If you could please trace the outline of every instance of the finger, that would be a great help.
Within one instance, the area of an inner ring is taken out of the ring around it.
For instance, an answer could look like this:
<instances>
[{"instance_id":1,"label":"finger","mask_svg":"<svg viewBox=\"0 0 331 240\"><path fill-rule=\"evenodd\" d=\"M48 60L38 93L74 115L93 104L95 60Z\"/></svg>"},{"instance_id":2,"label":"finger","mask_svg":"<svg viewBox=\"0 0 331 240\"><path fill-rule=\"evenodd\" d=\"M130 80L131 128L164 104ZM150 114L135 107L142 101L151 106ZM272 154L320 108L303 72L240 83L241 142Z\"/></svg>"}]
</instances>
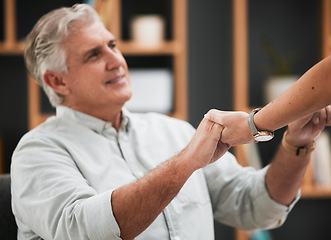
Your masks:
<instances>
[{"instance_id":1,"label":"finger","mask_svg":"<svg viewBox=\"0 0 331 240\"><path fill-rule=\"evenodd\" d=\"M227 144L222 142L223 141L219 141L218 146L219 147L221 148L221 151L225 153L225 152L229 150L231 146Z\"/></svg>"},{"instance_id":2,"label":"finger","mask_svg":"<svg viewBox=\"0 0 331 240\"><path fill-rule=\"evenodd\" d=\"M293 122L288 125L290 129L291 128L293 127L298 128L303 128L308 123L312 120L315 125L313 118L315 113L313 114L311 114L300 119Z\"/></svg>"},{"instance_id":3,"label":"finger","mask_svg":"<svg viewBox=\"0 0 331 240\"><path fill-rule=\"evenodd\" d=\"M209 120L219 124L222 124L222 117L224 113L225 112L216 109L212 109L210 110L203 116Z\"/></svg>"},{"instance_id":4,"label":"finger","mask_svg":"<svg viewBox=\"0 0 331 240\"><path fill-rule=\"evenodd\" d=\"M327 108L324 108L319 111L315 113L314 114L312 119L314 124L317 125L321 125L323 127L327 124L328 120L328 112Z\"/></svg>"},{"instance_id":5,"label":"finger","mask_svg":"<svg viewBox=\"0 0 331 240\"><path fill-rule=\"evenodd\" d=\"M209 133L209 138L215 138L215 140L219 141L221 138L222 132L224 128L223 125L219 124L209 120L206 118L204 118L201 123L202 126L201 127L202 130Z\"/></svg>"},{"instance_id":6,"label":"finger","mask_svg":"<svg viewBox=\"0 0 331 240\"><path fill-rule=\"evenodd\" d=\"M223 125L219 125L221 126L220 136L219 140L222 144L224 142L221 141L224 128L224 126ZM217 124L216 122L215 124Z\"/></svg>"},{"instance_id":7,"label":"finger","mask_svg":"<svg viewBox=\"0 0 331 240\"><path fill-rule=\"evenodd\" d=\"M324 110L325 113L325 110L323 109L319 111L314 113L312 117L312 120L315 125L318 125L321 121L321 114Z\"/></svg>"},{"instance_id":8,"label":"finger","mask_svg":"<svg viewBox=\"0 0 331 240\"><path fill-rule=\"evenodd\" d=\"M327 117L326 124L327 126L331 126L331 105L330 105L325 108Z\"/></svg>"},{"instance_id":9,"label":"finger","mask_svg":"<svg viewBox=\"0 0 331 240\"><path fill-rule=\"evenodd\" d=\"M213 131L217 132L216 133L217 136L218 134L218 141L221 141L222 135L224 129L223 125L217 123L213 123Z\"/></svg>"},{"instance_id":10,"label":"finger","mask_svg":"<svg viewBox=\"0 0 331 240\"><path fill-rule=\"evenodd\" d=\"M315 133L318 134L319 134L320 131L324 129L327 121L327 112L326 108L324 108L319 111L315 113L314 112L313 120L312 120L315 126L312 128ZM318 118L319 120L317 121L314 119Z\"/></svg>"},{"instance_id":11,"label":"finger","mask_svg":"<svg viewBox=\"0 0 331 240\"><path fill-rule=\"evenodd\" d=\"M321 125L325 126L327 122L327 112L326 108L323 108L320 112L320 125Z\"/></svg>"}]
</instances>

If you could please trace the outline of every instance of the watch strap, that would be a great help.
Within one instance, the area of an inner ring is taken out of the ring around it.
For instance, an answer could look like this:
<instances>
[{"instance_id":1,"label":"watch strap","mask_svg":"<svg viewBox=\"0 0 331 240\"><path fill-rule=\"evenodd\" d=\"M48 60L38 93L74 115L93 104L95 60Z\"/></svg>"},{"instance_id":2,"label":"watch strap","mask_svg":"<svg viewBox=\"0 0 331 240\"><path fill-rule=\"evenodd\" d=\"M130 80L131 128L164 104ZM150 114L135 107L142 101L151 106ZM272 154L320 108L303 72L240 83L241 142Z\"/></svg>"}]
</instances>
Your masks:
<instances>
[{"instance_id":1,"label":"watch strap","mask_svg":"<svg viewBox=\"0 0 331 240\"><path fill-rule=\"evenodd\" d=\"M252 110L250 114L249 113L248 121L248 125L250 130L253 137L257 134L258 134L259 131L257 129L254 122L254 117L255 113L257 113L260 109L261 111L261 108L257 108L253 110Z\"/></svg>"},{"instance_id":2,"label":"watch strap","mask_svg":"<svg viewBox=\"0 0 331 240\"><path fill-rule=\"evenodd\" d=\"M315 148L315 143L314 141L310 144L306 146L303 146L299 147L293 146L288 143L285 138L287 134L287 130L286 130L283 136L282 143L283 148L288 152L291 153L295 154L297 156L306 156L312 152Z\"/></svg>"}]
</instances>

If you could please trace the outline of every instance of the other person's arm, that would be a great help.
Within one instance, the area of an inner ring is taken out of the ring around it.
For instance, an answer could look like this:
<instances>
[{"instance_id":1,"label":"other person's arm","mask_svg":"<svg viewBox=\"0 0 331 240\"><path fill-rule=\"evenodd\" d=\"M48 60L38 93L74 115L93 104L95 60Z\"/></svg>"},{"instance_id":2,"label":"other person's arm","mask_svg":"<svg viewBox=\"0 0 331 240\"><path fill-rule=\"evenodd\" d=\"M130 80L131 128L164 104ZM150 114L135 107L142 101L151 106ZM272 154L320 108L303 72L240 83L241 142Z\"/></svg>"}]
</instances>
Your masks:
<instances>
[{"instance_id":1,"label":"other person's arm","mask_svg":"<svg viewBox=\"0 0 331 240\"><path fill-rule=\"evenodd\" d=\"M274 131L294 121L325 107L331 103L331 56L324 59L315 65L310 69L294 84L280 96L268 104L254 115L254 122L258 130L265 130ZM242 112L235 115L229 115L229 112L225 112L213 110L206 114L209 119L224 125L224 130L222 136L222 141L233 146L249 142L253 140L247 124L248 115ZM328 119L328 124L331 124L331 119Z\"/></svg>"}]
</instances>

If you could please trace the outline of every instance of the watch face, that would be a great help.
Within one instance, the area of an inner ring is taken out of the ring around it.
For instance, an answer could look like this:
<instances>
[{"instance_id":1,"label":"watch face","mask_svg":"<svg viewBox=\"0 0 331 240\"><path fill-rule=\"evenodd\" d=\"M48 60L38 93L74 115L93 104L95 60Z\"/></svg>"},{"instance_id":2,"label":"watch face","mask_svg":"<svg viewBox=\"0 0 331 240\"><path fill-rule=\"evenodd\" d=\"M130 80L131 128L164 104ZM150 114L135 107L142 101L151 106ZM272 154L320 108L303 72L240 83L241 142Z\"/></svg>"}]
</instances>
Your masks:
<instances>
[{"instance_id":1,"label":"watch face","mask_svg":"<svg viewBox=\"0 0 331 240\"><path fill-rule=\"evenodd\" d=\"M264 132L260 132L256 135L254 137L255 140L259 142L269 141L270 140L274 137L273 133L265 131Z\"/></svg>"}]
</instances>

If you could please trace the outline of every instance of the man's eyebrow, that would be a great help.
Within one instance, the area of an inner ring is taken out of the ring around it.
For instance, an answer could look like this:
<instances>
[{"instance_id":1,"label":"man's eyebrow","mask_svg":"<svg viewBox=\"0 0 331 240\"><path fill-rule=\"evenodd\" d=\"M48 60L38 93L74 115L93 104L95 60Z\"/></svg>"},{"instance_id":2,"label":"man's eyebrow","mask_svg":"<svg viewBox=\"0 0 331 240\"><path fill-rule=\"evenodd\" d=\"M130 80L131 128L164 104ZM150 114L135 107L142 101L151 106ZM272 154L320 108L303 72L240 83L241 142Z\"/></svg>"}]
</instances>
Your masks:
<instances>
[{"instance_id":1,"label":"man's eyebrow","mask_svg":"<svg viewBox=\"0 0 331 240\"><path fill-rule=\"evenodd\" d=\"M89 55L101 49L101 46L97 46L91 49L86 51L83 55L83 59L89 58L88 57Z\"/></svg>"},{"instance_id":2,"label":"man's eyebrow","mask_svg":"<svg viewBox=\"0 0 331 240\"><path fill-rule=\"evenodd\" d=\"M103 47L101 46L97 46L93 48L89 50L88 50L83 54L83 58L85 59L91 54L98 51ZM115 38L111 39L108 41L109 46L111 44L113 44L117 42L117 39Z\"/></svg>"},{"instance_id":3,"label":"man's eyebrow","mask_svg":"<svg viewBox=\"0 0 331 240\"><path fill-rule=\"evenodd\" d=\"M114 38L109 40L109 44L112 44L117 42L117 40L118 39Z\"/></svg>"}]
</instances>

